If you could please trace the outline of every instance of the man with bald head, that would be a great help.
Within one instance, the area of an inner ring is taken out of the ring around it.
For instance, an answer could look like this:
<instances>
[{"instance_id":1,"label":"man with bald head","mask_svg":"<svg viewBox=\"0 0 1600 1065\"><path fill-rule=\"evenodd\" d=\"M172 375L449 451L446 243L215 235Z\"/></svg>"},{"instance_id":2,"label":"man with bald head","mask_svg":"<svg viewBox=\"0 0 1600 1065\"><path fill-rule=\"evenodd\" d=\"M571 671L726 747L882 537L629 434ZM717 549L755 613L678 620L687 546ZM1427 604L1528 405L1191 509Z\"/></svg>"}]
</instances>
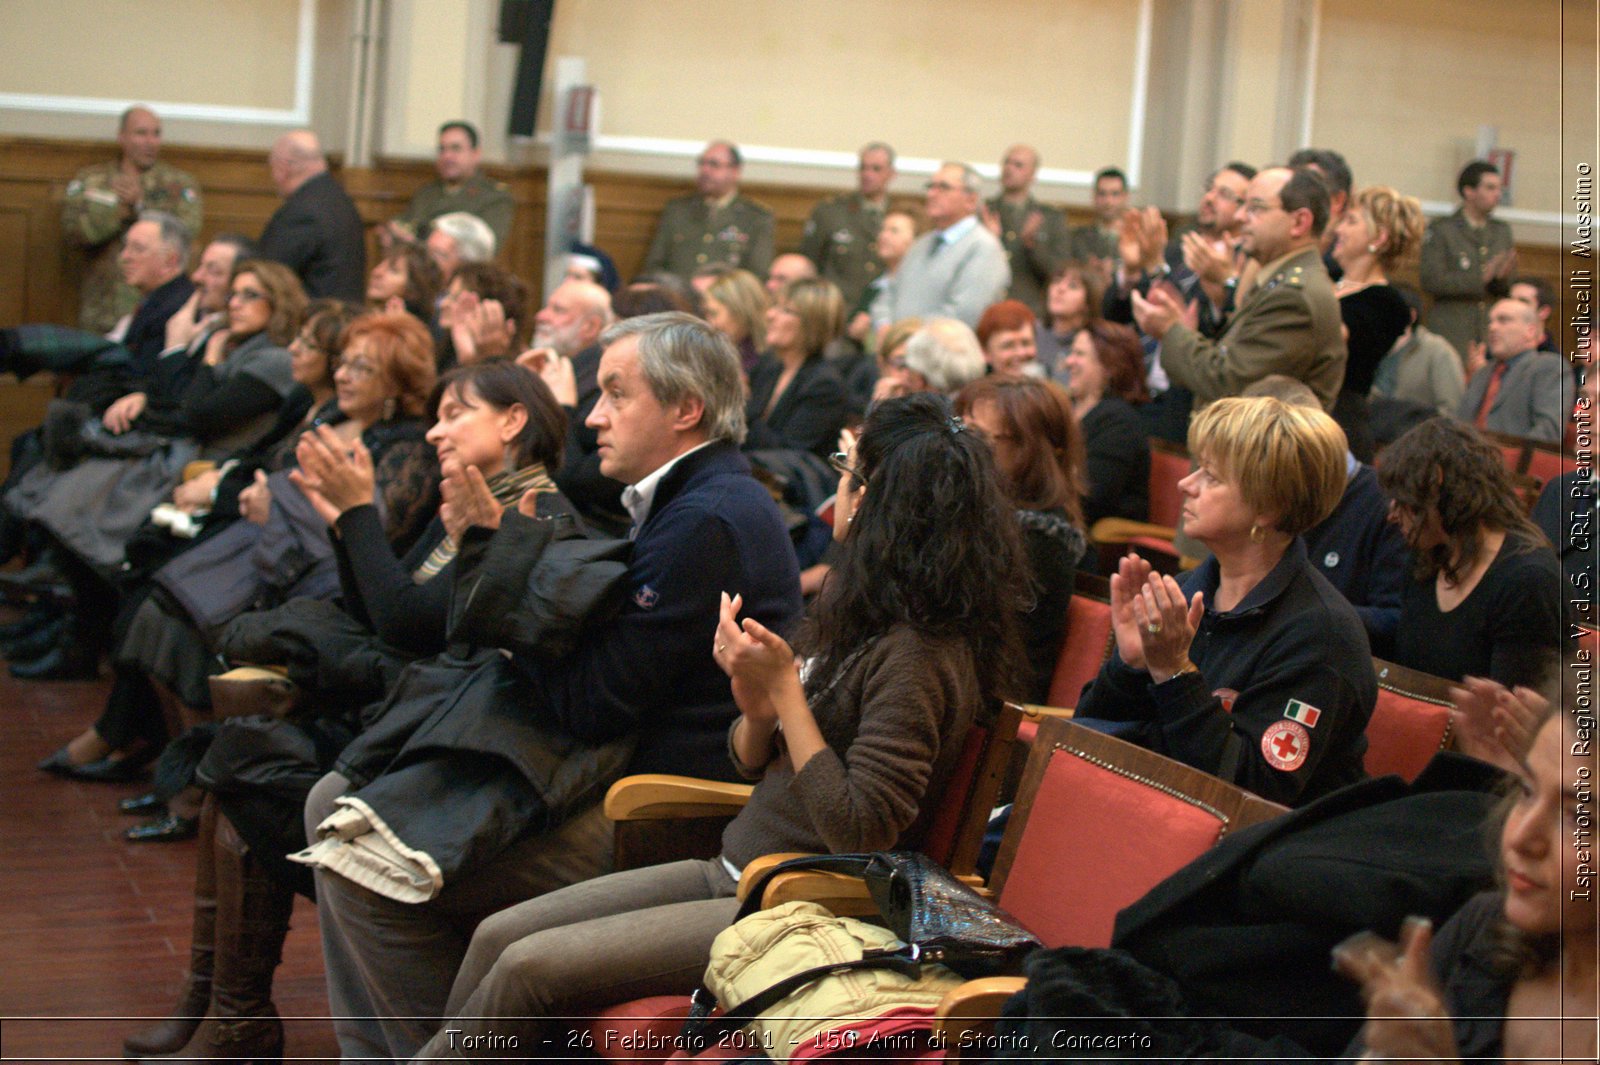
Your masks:
<instances>
[{"instance_id":1,"label":"man with bald head","mask_svg":"<svg viewBox=\"0 0 1600 1065\"><path fill-rule=\"evenodd\" d=\"M986 307L1004 297L1011 279L1006 254L998 238L978 220L980 179L976 171L965 163L949 162L942 164L926 187L926 214L932 229L913 243L885 289L892 322L911 317L952 317L973 328Z\"/></svg>"},{"instance_id":2,"label":"man with bald head","mask_svg":"<svg viewBox=\"0 0 1600 1065\"><path fill-rule=\"evenodd\" d=\"M1561 356L1537 349L1544 330L1536 308L1509 296L1494 303L1489 314L1487 325L1488 362L1471 377L1457 411L1457 417L1482 429L1554 443L1561 441L1566 409L1561 391L1568 374Z\"/></svg>"},{"instance_id":3,"label":"man with bald head","mask_svg":"<svg viewBox=\"0 0 1600 1065\"><path fill-rule=\"evenodd\" d=\"M786 253L775 257L765 280L765 286L770 298L775 301L788 285L800 280L815 279L818 275L815 264L805 255L796 253Z\"/></svg>"},{"instance_id":4,"label":"man with bald head","mask_svg":"<svg viewBox=\"0 0 1600 1065\"><path fill-rule=\"evenodd\" d=\"M123 281L119 258L128 231L145 211L161 211L176 217L188 231L190 241L198 235L201 221L200 187L193 176L159 161L162 138L161 121L149 108L134 105L122 114L118 135L119 159L83 168L67 186L62 212L62 224L68 242L81 248L86 259L80 287L80 327L91 332L106 334L141 301L139 291Z\"/></svg>"},{"instance_id":5,"label":"man with bald head","mask_svg":"<svg viewBox=\"0 0 1600 1065\"><path fill-rule=\"evenodd\" d=\"M298 274L311 298L335 298L361 304L365 293L366 254L364 229L357 209L347 193L330 174L317 135L306 129L283 134L275 143L267 159L272 180L284 202L271 217L259 240L260 255L284 264Z\"/></svg>"},{"instance_id":6,"label":"man with bald head","mask_svg":"<svg viewBox=\"0 0 1600 1065\"><path fill-rule=\"evenodd\" d=\"M743 160L736 145L726 141L714 141L706 145L697 159L696 192L670 201L664 207L641 272L666 272L688 280L697 269L720 262L764 277L774 255L774 217L769 208L743 196L739 190Z\"/></svg>"},{"instance_id":7,"label":"man with bald head","mask_svg":"<svg viewBox=\"0 0 1600 1065\"><path fill-rule=\"evenodd\" d=\"M1061 212L1036 200L1031 193L1040 162L1039 153L1032 147L1019 144L1008 149L1002 160L1000 178L1001 194L986 203L982 215L983 223L1001 242L1007 254L1011 276L1008 296L1026 303L1037 315L1044 312L1044 298L1054 263L1070 256L1070 234Z\"/></svg>"}]
</instances>

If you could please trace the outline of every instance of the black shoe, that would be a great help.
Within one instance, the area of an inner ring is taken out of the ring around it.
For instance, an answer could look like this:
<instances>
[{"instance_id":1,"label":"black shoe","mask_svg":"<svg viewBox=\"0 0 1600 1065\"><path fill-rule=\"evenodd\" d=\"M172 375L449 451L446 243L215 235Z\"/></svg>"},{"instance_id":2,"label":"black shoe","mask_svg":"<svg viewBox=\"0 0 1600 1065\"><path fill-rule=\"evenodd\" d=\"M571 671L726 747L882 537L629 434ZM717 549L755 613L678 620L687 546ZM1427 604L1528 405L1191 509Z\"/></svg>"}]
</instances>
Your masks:
<instances>
[{"instance_id":1,"label":"black shoe","mask_svg":"<svg viewBox=\"0 0 1600 1065\"><path fill-rule=\"evenodd\" d=\"M21 664L41 658L62 643L65 630L69 619L66 615L60 615L44 623L30 632L8 640L0 640L0 652L11 664Z\"/></svg>"},{"instance_id":2,"label":"black shoe","mask_svg":"<svg viewBox=\"0 0 1600 1065\"><path fill-rule=\"evenodd\" d=\"M76 771L82 767L72 761L67 747L63 746L44 759L37 763L37 768L42 771L69 778L74 776Z\"/></svg>"},{"instance_id":3,"label":"black shoe","mask_svg":"<svg viewBox=\"0 0 1600 1065\"><path fill-rule=\"evenodd\" d=\"M60 771L62 775L78 780L109 783L124 783L138 780L144 777L149 758L128 756L120 758L106 758L80 765L69 765Z\"/></svg>"},{"instance_id":4,"label":"black shoe","mask_svg":"<svg viewBox=\"0 0 1600 1065\"><path fill-rule=\"evenodd\" d=\"M9 666L10 675L18 679L75 681L97 679L99 675L98 657L73 643L66 646L57 646L40 658L24 663L15 663Z\"/></svg>"},{"instance_id":5,"label":"black shoe","mask_svg":"<svg viewBox=\"0 0 1600 1065\"><path fill-rule=\"evenodd\" d=\"M164 814L166 810L166 802L154 793L149 793L139 796L119 800L116 807L120 813L131 815L147 815Z\"/></svg>"},{"instance_id":6,"label":"black shoe","mask_svg":"<svg viewBox=\"0 0 1600 1065\"><path fill-rule=\"evenodd\" d=\"M124 831L124 837L131 842L176 842L192 839L198 834L198 818L188 818L169 813L162 817Z\"/></svg>"}]
</instances>

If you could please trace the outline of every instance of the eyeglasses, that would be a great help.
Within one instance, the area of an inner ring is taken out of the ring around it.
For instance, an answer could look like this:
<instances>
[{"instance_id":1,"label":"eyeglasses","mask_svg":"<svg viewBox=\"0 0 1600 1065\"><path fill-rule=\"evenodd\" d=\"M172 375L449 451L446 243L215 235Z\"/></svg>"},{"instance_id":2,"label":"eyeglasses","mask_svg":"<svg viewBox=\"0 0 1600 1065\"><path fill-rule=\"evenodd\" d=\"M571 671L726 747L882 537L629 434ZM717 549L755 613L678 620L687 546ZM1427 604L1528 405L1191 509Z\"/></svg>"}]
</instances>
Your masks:
<instances>
[{"instance_id":1,"label":"eyeglasses","mask_svg":"<svg viewBox=\"0 0 1600 1065\"><path fill-rule=\"evenodd\" d=\"M1245 212L1252 215L1258 215L1268 213L1275 210L1284 210L1281 204L1269 203L1265 201L1252 199L1245 202L1244 207Z\"/></svg>"},{"instance_id":2,"label":"eyeglasses","mask_svg":"<svg viewBox=\"0 0 1600 1065\"><path fill-rule=\"evenodd\" d=\"M853 463L852 456L848 453L840 451L829 454L828 461L833 469L842 475L850 477L856 485L866 484L866 478Z\"/></svg>"},{"instance_id":3,"label":"eyeglasses","mask_svg":"<svg viewBox=\"0 0 1600 1065\"><path fill-rule=\"evenodd\" d=\"M346 373L353 379L366 379L372 377L379 371L376 364L363 359L341 361L338 371Z\"/></svg>"},{"instance_id":4,"label":"eyeglasses","mask_svg":"<svg viewBox=\"0 0 1600 1065\"><path fill-rule=\"evenodd\" d=\"M924 187L926 191L964 191L965 187L959 184L942 181L928 181Z\"/></svg>"},{"instance_id":5,"label":"eyeglasses","mask_svg":"<svg viewBox=\"0 0 1600 1065\"><path fill-rule=\"evenodd\" d=\"M1244 198L1226 187L1217 186L1213 183L1205 186L1203 194L1214 194L1220 201L1237 207L1244 202Z\"/></svg>"},{"instance_id":6,"label":"eyeglasses","mask_svg":"<svg viewBox=\"0 0 1600 1065\"><path fill-rule=\"evenodd\" d=\"M244 288L231 291L229 298L230 301L237 299L244 302L265 301L269 298L265 294L257 290L249 288Z\"/></svg>"}]
</instances>

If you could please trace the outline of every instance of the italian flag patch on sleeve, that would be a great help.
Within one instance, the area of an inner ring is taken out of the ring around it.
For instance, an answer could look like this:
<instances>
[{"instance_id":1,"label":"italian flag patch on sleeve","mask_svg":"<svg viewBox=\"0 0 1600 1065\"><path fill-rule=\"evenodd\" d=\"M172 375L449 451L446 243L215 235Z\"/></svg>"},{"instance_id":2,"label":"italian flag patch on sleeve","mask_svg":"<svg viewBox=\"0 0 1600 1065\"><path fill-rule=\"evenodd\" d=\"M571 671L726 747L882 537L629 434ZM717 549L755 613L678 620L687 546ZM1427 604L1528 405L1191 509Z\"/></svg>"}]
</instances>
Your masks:
<instances>
[{"instance_id":1,"label":"italian flag patch on sleeve","mask_svg":"<svg viewBox=\"0 0 1600 1065\"><path fill-rule=\"evenodd\" d=\"M1298 722L1309 728L1314 728L1321 715L1321 711L1313 706L1298 700L1290 699L1283 714L1285 718Z\"/></svg>"}]
</instances>

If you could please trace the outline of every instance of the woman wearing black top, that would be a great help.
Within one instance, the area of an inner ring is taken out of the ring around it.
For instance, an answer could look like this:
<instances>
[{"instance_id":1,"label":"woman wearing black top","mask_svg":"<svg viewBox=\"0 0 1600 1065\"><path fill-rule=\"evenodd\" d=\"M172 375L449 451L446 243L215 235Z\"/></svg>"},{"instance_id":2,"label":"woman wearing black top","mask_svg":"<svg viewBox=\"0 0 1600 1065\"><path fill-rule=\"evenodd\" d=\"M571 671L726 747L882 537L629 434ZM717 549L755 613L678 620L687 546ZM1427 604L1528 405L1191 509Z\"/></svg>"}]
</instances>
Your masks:
<instances>
[{"instance_id":1,"label":"woman wearing black top","mask_svg":"<svg viewBox=\"0 0 1600 1065\"><path fill-rule=\"evenodd\" d=\"M1528 519L1499 451L1469 425L1441 416L1414 427L1386 450L1378 481L1391 502L1390 512L1416 556L1415 571L1404 593L1393 655L1398 663L1454 681L1469 676L1486 677L1507 686L1538 684L1560 641L1560 569L1555 554L1540 530Z\"/></svg>"},{"instance_id":2,"label":"woman wearing black top","mask_svg":"<svg viewBox=\"0 0 1600 1065\"><path fill-rule=\"evenodd\" d=\"M770 349L750 371L750 393L745 409L749 430L745 446L748 450L780 448L811 452L824 458L831 453L848 416L849 401L841 382L823 358L824 348L843 333L844 307L840 291L830 282L810 278L787 285L766 315L766 333Z\"/></svg>"},{"instance_id":3,"label":"woman wearing black top","mask_svg":"<svg viewBox=\"0 0 1600 1065\"><path fill-rule=\"evenodd\" d=\"M1378 365L1410 325L1410 313L1400 293L1388 283L1388 271L1418 243L1424 229L1419 201L1386 186L1369 186L1358 191L1334 228L1338 238L1331 254L1344 270L1336 289L1347 340L1348 355L1345 378L1332 413L1346 433L1351 451L1362 463L1372 463L1376 446L1368 423L1367 398Z\"/></svg>"},{"instance_id":4,"label":"woman wearing black top","mask_svg":"<svg viewBox=\"0 0 1600 1065\"><path fill-rule=\"evenodd\" d=\"M1087 549L1081 502L1085 449L1065 390L1050 380L996 373L968 384L957 397L956 412L990 441L1002 485L1016 509L1031 572L1031 596L1024 606L1022 629L1030 670L1029 700L1044 702L1060 650L1077 565Z\"/></svg>"},{"instance_id":5,"label":"woman wearing black top","mask_svg":"<svg viewBox=\"0 0 1600 1065\"><path fill-rule=\"evenodd\" d=\"M1096 319L1078 330L1061 365L1069 375L1068 392L1086 444L1088 483L1083 505L1085 521L1090 525L1102 518L1113 517L1142 521L1148 518L1150 454L1143 420L1133 407L1148 401L1142 350L1133 331L1127 326Z\"/></svg>"}]
</instances>

